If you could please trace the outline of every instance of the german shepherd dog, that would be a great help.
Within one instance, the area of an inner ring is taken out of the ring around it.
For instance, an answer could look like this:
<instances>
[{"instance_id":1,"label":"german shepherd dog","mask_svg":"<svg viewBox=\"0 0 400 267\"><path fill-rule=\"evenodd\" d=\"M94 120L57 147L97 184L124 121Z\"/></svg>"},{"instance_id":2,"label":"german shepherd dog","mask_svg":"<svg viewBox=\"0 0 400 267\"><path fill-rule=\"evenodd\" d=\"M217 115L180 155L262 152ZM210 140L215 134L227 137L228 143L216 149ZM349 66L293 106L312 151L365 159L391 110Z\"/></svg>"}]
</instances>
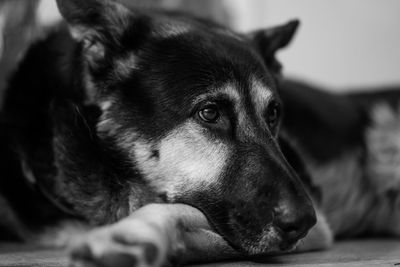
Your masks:
<instances>
[{"instance_id":1,"label":"german shepherd dog","mask_svg":"<svg viewBox=\"0 0 400 267\"><path fill-rule=\"evenodd\" d=\"M211 22L178 13L131 9L117 2L104 0L57 0L59 9L67 23L60 25L44 39L33 44L10 81L0 118L0 203L2 207L0 229L2 239L16 239L55 245L67 243L71 246L71 266L160 266L181 261L208 261L276 254L295 250L323 249L331 244L333 235L360 234L369 232L399 234L397 155L398 116L391 108L384 93L377 102L369 95L330 95L280 78L280 65L274 54L290 42L298 25L297 20L277 27L245 34L239 34ZM323 211L332 227L327 224Z\"/></svg>"}]
</instances>

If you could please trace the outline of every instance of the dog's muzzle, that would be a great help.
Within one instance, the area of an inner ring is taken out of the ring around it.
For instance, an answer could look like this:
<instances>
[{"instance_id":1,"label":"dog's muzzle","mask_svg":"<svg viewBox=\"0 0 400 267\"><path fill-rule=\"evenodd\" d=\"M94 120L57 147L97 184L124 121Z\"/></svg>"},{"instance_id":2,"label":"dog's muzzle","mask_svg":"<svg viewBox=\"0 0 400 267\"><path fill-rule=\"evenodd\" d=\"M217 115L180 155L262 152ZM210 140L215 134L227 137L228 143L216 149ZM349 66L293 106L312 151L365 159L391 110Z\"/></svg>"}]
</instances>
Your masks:
<instances>
[{"instance_id":1,"label":"dog's muzzle","mask_svg":"<svg viewBox=\"0 0 400 267\"><path fill-rule=\"evenodd\" d=\"M229 213L228 223L233 230L232 233L234 242L248 253L253 254L263 254L273 252L291 250L301 238L305 237L309 230L316 222L315 212L311 204L296 197L292 199L287 199L283 198L273 207L264 200L255 200L254 202L242 201L233 205Z\"/></svg>"},{"instance_id":2,"label":"dog's muzzle","mask_svg":"<svg viewBox=\"0 0 400 267\"><path fill-rule=\"evenodd\" d=\"M309 230L316 222L316 215L311 203L306 196L293 195L295 196L278 197L278 201L274 204L266 198L256 199L249 201L240 200L230 205L231 207L226 224L230 226L230 230L227 239L229 239L240 249L250 254L266 254L274 252L285 251L292 249L298 242L301 238L305 237Z\"/></svg>"},{"instance_id":3,"label":"dog's muzzle","mask_svg":"<svg viewBox=\"0 0 400 267\"><path fill-rule=\"evenodd\" d=\"M236 161L221 183L203 192L199 192L185 201L203 211L214 228L220 234L235 248L247 254L254 255L274 253L293 249L300 239L306 236L311 227L316 223L316 215L311 201L302 183L283 157L266 158L257 153L253 156L247 152L247 160Z\"/></svg>"}]
</instances>

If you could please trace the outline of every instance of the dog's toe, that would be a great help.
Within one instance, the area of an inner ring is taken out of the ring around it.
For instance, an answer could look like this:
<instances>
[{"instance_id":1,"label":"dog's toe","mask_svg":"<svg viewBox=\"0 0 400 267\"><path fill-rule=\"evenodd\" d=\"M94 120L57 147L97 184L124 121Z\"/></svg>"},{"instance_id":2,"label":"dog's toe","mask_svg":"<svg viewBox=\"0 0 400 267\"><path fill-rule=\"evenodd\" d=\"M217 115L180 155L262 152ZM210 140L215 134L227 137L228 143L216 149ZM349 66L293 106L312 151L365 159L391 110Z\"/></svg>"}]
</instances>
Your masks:
<instances>
[{"instance_id":1,"label":"dog's toe","mask_svg":"<svg viewBox=\"0 0 400 267\"><path fill-rule=\"evenodd\" d=\"M85 243L82 243L73 248L73 249L71 252L71 258L74 259L89 260L93 259L93 255L89 246Z\"/></svg>"},{"instance_id":2,"label":"dog's toe","mask_svg":"<svg viewBox=\"0 0 400 267\"><path fill-rule=\"evenodd\" d=\"M110 251L105 253L100 257L99 261L101 264L101 266L107 267L111 267L115 266L122 267L143 266L139 264L140 260L140 256L135 254L123 252L121 251Z\"/></svg>"},{"instance_id":3,"label":"dog's toe","mask_svg":"<svg viewBox=\"0 0 400 267\"><path fill-rule=\"evenodd\" d=\"M158 257L159 253L158 249L154 244L148 243L147 244L143 244L143 252L144 258L147 263L151 264L151 265L155 263L155 261Z\"/></svg>"},{"instance_id":4,"label":"dog's toe","mask_svg":"<svg viewBox=\"0 0 400 267\"><path fill-rule=\"evenodd\" d=\"M71 251L70 258L70 262L69 266L72 267L97 267L98 265L94 262L94 258L91 250L88 244L84 243L80 243L73 247Z\"/></svg>"},{"instance_id":5,"label":"dog's toe","mask_svg":"<svg viewBox=\"0 0 400 267\"><path fill-rule=\"evenodd\" d=\"M119 249L111 250L105 252L99 257L98 262L100 262L102 266L107 267L112 267L116 266L121 267L144 266L160 266L156 263L159 258L159 253L157 248L154 244L148 243L137 243L135 244L131 244L128 246L120 247Z\"/></svg>"}]
</instances>

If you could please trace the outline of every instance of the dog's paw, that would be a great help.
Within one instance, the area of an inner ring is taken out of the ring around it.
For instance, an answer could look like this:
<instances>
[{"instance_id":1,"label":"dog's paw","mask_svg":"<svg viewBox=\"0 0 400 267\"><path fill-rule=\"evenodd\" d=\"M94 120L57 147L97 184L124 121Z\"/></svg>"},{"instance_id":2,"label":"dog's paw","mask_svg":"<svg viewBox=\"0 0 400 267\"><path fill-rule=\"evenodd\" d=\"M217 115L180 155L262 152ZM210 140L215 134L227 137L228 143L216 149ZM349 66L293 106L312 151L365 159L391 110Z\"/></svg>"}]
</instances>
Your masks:
<instances>
[{"instance_id":1,"label":"dog's paw","mask_svg":"<svg viewBox=\"0 0 400 267\"><path fill-rule=\"evenodd\" d=\"M156 267L166 265L167 261L167 240L163 232L154 225L138 220L125 220L113 225L96 229L80 239L75 241L71 248L70 259L70 266L74 267Z\"/></svg>"}]
</instances>

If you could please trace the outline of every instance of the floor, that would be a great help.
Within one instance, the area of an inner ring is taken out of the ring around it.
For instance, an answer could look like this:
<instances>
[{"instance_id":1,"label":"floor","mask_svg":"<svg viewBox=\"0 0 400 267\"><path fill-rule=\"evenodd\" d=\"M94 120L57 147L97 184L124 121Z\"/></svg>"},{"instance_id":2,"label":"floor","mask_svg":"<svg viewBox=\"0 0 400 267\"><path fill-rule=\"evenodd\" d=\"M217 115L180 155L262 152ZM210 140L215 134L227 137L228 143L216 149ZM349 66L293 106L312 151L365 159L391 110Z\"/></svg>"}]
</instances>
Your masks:
<instances>
[{"instance_id":1,"label":"floor","mask_svg":"<svg viewBox=\"0 0 400 267\"><path fill-rule=\"evenodd\" d=\"M242 267L247 266L251 267L264 266L277 266L281 267L288 266L385 266L400 266L400 240L363 240L340 242L335 245L331 250L322 252L315 252L282 256L269 259L268 262L259 263L247 262L224 263L201 265L195 267L209 267ZM5 244L0 244L0 267L24 267L28 266L39 267L67 267L65 255L62 251L52 250L43 250L30 247Z\"/></svg>"}]
</instances>

